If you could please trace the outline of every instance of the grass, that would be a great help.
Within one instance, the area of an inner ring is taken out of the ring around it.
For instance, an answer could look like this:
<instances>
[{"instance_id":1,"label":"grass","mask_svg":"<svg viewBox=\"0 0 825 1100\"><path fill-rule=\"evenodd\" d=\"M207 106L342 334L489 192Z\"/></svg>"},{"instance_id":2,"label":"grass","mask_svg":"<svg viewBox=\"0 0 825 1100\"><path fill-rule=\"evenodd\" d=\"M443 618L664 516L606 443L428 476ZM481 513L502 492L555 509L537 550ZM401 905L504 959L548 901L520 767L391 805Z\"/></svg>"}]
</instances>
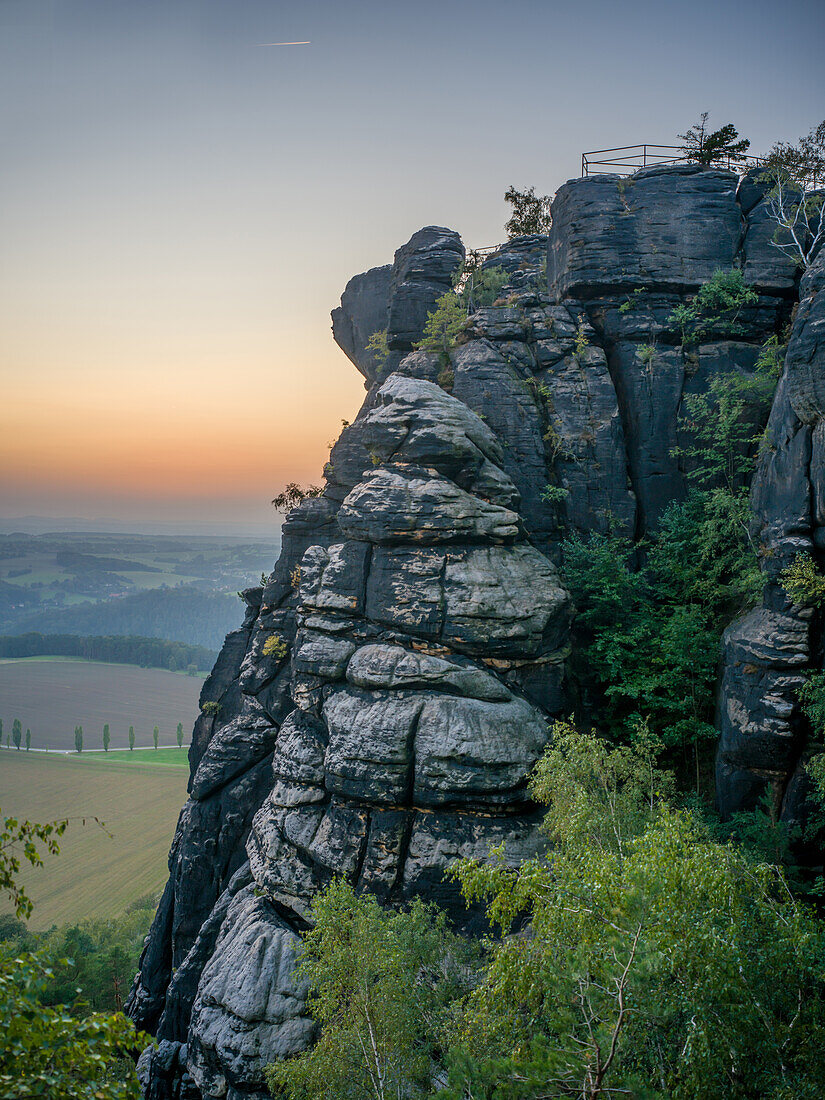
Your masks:
<instances>
[{"instance_id":1,"label":"grass","mask_svg":"<svg viewBox=\"0 0 825 1100\"><path fill-rule=\"evenodd\" d=\"M36 930L81 919L112 917L123 913L129 903L142 896L160 892L167 877L166 857L180 809L186 798L187 768L159 760L174 752L185 758L185 749L116 753L101 760L97 753L77 756L50 756L11 749L0 753L0 804L3 814L43 821L69 817L71 821L57 857L47 857L43 868L25 868L19 877L36 904L29 926ZM10 905L3 899L0 911L10 912ZM106 832L93 821L95 816L105 823Z\"/></svg>"},{"instance_id":2,"label":"grass","mask_svg":"<svg viewBox=\"0 0 825 1100\"><path fill-rule=\"evenodd\" d=\"M180 748L161 747L157 750L146 748L137 749L132 752L119 750L107 752L101 750L85 751L79 754L75 753L60 758L81 763L119 769L124 766L129 768L136 767L142 768L173 767L188 769L188 744ZM42 760L46 754L38 754ZM0 757L0 762L5 759L4 755ZM8 750L2 749L3 754Z\"/></svg>"},{"instance_id":3,"label":"grass","mask_svg":"<svg viewBox=\"0 0 825 1100\"><path fill-rule=\"evenodd\" d=\"M4 736L11 733L13 718L20 718L24 730L32 729L32 748L74 749L74 726L83 725L85 750L101 749L103 723L110 723L111 748L128 747L128 727L134 724L137 746L151 746L153 726L159 725L161 745L176 745L176 724L181 721L187 738L197 715L202 679L156 669L143 669L135 666L60 658L45 659L10 659L0 661L0 717L3 722Z\"/></svg>"}]
</instances>

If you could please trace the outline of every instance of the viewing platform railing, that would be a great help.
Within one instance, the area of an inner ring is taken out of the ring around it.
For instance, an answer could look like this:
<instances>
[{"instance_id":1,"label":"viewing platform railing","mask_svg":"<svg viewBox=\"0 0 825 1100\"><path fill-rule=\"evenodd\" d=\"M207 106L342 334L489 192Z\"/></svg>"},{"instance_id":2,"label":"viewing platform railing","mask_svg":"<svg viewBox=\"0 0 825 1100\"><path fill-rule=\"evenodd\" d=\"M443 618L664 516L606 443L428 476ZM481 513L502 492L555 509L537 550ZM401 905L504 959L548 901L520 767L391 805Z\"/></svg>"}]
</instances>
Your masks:
<instances>
[{"instance_id":1,"label":"viewing platform railing","mask_svg":"<svg viewBox=\"0 0 825 1100\"><path fill-rule=\"evenodd\" d=\"M594 150L582 153L581 170L582 177L601 174L609 174L629 175L641 168L655 166L662 166L690 162L690 158L686 155L681 147L675 146L651 144L641 144L631 146ZM716 165L737 171L757 166L762 163L761 158L751 157L737 158L720 158Z\"/></svg>"}]
</instances>

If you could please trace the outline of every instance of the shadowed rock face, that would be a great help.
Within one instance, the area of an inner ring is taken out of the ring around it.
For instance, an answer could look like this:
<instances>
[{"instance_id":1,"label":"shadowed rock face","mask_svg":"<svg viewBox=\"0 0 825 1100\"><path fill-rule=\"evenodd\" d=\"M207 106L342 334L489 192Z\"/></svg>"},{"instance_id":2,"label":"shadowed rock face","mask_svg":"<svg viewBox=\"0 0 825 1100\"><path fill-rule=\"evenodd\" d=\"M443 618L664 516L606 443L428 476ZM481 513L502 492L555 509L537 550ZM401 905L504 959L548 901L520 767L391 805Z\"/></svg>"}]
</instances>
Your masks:
<instances>
[{"instance_id":1,"label":"shadowed rock face","mask_svg":"<svg viewBox=\"0 0 825 1100\"><path fill-rule=\"evenodd\" d=\"M779 575L800 552L812 555L822 565L825 554L825 252L821 254L801 283L799 304L786 357L784 373L777 392L768 427L768 442L753 481L753 537L759 541L766 581L762 605L729 628L724 638L724 670L719 709L720 744L717 760L717 801L724 816L755 805L768 792L782 820L798 825L805 817L809 788L805 766L805 750L810 731L798 704L798 693L811 669L823 668L823 622L810 608L793 605L779 582ZM821 853L803 852L805 858L821 864Z\"/></svg>"},{"instance_id":2,"label":"shadowed rock face","mask_svg":"<svg viewBox=\"0 0 825 1100\"><path fill-rule=\"evenodd\" d=\"M760 344L788 318L795 279L767 242L758 180L681 167L567 183L556 196L553 233L510 241L485 263L506 268L509 281L497 303L477 311L447 370L436 355L411 350L435 301L450 285L465 252L457 233L436 227L424 228L396 253L394 264L351 279L332 318L335 338L368 381L365 404L331 451L323 497L306 500L284 523L281 557L264 587L246 592L247 617L227 641L204 691L190 755L191 788L170 853L170 875L128 1005L135 1020L161 1040L141 1058L141 1079L151 1100L262 1100L264 1064L278 1056L305 1049L314 1036L291 960L315 894L337 873L394 905L420 893L445 906L461 928L476 929L480 915L463 907L443 872L459 856L483 857L502 841L515 862L540 844L526 780L548 737L548 719L565 711L564 677L571 609L555 568L561 538L616 528L636 537L655 527L663 508L686 492L684 460L674 457L681 403L719 371L751 371ZM788 814L801 812L806 792L798 765L805 734L790 700L819 644L802 610L788 607L775 584L776 572L798 546L823 548L824 512L820 284L809 278L771 423L776 449L763 461L755 491L763 541L777 547L763 609L729 630L721 707L720 792L727 810L749 803L769 774L782 784ZM714 269L744 263L761 292L735 339L720 331L686 357L669 315ZM371 332L387 329L390 356L382 368L364 348Z\"/></svg>"}]
</instances>

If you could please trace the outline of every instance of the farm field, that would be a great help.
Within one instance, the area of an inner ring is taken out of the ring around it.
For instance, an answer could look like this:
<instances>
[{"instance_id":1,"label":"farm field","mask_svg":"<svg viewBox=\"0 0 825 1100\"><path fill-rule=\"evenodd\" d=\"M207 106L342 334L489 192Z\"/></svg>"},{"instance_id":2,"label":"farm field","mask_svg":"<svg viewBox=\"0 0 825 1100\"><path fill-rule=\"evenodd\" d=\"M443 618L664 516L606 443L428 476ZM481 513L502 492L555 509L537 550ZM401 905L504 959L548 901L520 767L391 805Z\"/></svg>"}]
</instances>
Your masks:
<instances>
[{"instance_id":1,"label":"farm field","mask_svg":"<svg viewBox=\"0 0 825 1100\"><path fill-rule=\"evenodd\" d=\"M0 804L3 814L40 821L69 817L71 822L61 841L61 854L45 858L44 867L31 868L27 863L19 877L36 905L29 926L36 931L85 918L101 918L120 915L135 899L160 893L167 876L166 857L179 812L185 800L188 772L185 747L175 751L179 764L169 762L171 750L100 754L73 756L18 752L13 749L0 751ZM11 906L4 897L0 912L11 912ZM95 816L105 823L106 832L90 819Z\"/></svg>"},{"instance_id":2,"label":"farm field","mask_svg":"<svg viewBox=\"0 0 825 1100\"><path fill-rule=\"evenodd\" d=\"M32 748L74 750L74 726L83 725L85 750L102 749L102 726L109 722L112 749L128 747L128 726L135 726L136 746L151 746L153 725L159 725L159 745L175 746L177 723L182 722L187 742L198 711L198 698L203 681L200 676L188 676L163 670L62 658L40 659L0 659L0 712L4 736L11 733L13 719L20 718L24 732L27 727L32 730Z\"/></svg>"}]
</instances>

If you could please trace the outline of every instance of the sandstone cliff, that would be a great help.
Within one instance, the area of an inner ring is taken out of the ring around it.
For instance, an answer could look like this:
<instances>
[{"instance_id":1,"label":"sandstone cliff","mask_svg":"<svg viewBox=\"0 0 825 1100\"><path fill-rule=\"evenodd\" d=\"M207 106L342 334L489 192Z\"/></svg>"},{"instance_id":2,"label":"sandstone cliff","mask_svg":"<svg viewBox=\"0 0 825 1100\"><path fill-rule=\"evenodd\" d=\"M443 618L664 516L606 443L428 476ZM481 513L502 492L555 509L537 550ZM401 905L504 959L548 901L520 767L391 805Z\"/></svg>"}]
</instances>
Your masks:
<instances>
[{"instance_id":1,"label":"sandstone cliff","mask_svg":"<svg viewBox=\"0 0 825 1100\"><path fill-rule=\"evenodd\" d=\"M787 322L797 297L795 270L773 247L759 186L725 171L682 166L571 181L555 197L552 235L513 240L486 261L509 272L501 303L478 310L446 376L436 355L411 350L430 311L465 256L458 234L435 226L418 231L396 254L394 262L351 279L333 316L334 337L367 380L365 405L332 449L323 496L305 501L284 523L282 555L264 587L246 592L247 618L228 638L201 696L207 706L192 734L190 793L169 854L170 873L130 1000L131 1015L161 1040L139 1065L147 1098L263 1098L263 1066L274 1057L306 1048L314 1035L291 955L315 893L336 873L396 904L418 892L439 901L468 929L478 917L462 908L442 872L459 855L482 855L503 839L514 861L539 843L525 779L547 740L548 719L563 712L572 607L556 571L560 538L616 526L636 538L655 528L665 506L686 494L684 458L674 457L681 404L719 371L752 371L761 344ZM805 794L799 771L806 733L795 702L800 673L821 659L821 624L788 603L776 584L777 571L799 546L825 550L823 272L821 263L804 282L787 364L770 422L774 447L761 463L756 486L759 536L769 547L765 607L729 629L721 703L720 797L726 812L748 803L770 782L789 813L797 813ZM742 337L711 333L686 357L668 318L717 269L740 265L760 296L742 320ZM390 356L385 370L365 348L370 333L386 327ZM655 370L639 350L657 344Z\"/></svg>"}]
</instances>

